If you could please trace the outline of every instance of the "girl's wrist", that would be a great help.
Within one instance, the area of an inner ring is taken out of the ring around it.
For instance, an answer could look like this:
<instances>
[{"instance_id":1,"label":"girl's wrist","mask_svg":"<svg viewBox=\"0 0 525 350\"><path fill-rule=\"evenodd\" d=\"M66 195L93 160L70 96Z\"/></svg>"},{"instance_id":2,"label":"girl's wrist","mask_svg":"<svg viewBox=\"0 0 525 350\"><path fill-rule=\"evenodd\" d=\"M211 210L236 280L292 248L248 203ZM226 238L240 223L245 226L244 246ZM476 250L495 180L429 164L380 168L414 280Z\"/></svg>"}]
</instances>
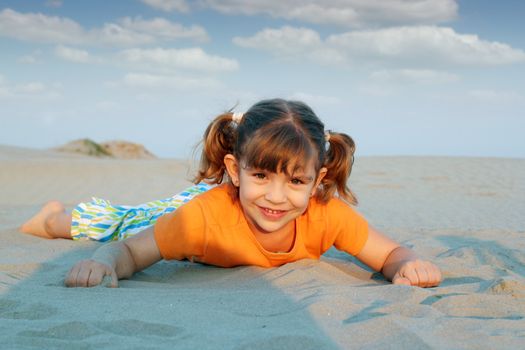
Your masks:
<instances>
[{"instance_id":1,"label":"girl's wrist","mask_svg":"<svg viewBox=\"0 0 525 350\"><path fill-rule=\"evenodd\" d=\"M117 246L120 245L119 242L111 242L111 243L103 245L94 252L91 258L91 260L107 265L113 269L116 269L117 260L120 250Z\"/></svg>"},{"instance_id":2,"label":"girl's wrist","mask_svg":"<svg viewBox=\"0 0 525 350\"><path fill-rule=\"evenodd\" d=\"M396 274L401 269L403 265L407 263L418 259L417 255L411 250L403 246L399 246L393 249L386 259L381 272L387 279L391 281Z\"/></svg>"}]
</instances>

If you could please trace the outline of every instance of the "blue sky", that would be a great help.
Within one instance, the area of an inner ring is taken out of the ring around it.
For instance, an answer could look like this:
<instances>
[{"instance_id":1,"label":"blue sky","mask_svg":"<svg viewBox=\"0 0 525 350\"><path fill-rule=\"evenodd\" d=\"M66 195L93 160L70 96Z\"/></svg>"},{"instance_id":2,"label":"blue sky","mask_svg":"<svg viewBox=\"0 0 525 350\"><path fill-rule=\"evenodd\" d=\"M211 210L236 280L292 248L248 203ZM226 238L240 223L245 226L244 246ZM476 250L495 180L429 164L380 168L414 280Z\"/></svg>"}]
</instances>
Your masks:
<instances>
[{"instance_id":1,"label":"blue sky","mask_svg":"<svg viewBox=\"0 0 525 350\"><path fill-rule=\"evenodd\" d=\"M522 19L525 9L524 1L446 0L257 0L251 1L229 0L27 1L3 1L0 6L0 144L40 148L53 147L74 139L88 137L98 141L122 139L141 143L160 157L187 158L210 120L217 114L234 106L241 112L260 99L278 97L303 100L311 106L330 129L349 133L357 142L357 155L424 155L525 157L525 26Z\"/></svg>"}]
</instances>

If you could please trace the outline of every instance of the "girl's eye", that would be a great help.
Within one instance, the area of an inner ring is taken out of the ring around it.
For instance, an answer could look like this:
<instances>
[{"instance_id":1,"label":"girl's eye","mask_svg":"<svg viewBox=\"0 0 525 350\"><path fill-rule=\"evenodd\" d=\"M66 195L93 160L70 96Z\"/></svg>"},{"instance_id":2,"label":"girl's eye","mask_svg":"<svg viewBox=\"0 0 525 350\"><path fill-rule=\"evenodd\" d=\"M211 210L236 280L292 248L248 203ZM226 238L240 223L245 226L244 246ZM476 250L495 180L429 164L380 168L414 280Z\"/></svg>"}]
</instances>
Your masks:
<instances>
[{"instance_id":1,"label":"girl's eye","mask_svg":"<svg viewBox=\"0 0 525 350\"><path fill-rule=\"evenodd\" d=\"M301 179L295 178L291 180L291 183L295 185L299 185L304 183L303 182Z\"/></svg>"},{"instance_id":2,"label":"girl's eye","mask_svg":"<svg viewBox=\"0 0 525 350\"><path fill-rule=\"evenodd\" d=\"M265 179L265 177L266 177L264 173L255 173L254 176L255 178L260 179Z\"/></svg>"}]
</instances>

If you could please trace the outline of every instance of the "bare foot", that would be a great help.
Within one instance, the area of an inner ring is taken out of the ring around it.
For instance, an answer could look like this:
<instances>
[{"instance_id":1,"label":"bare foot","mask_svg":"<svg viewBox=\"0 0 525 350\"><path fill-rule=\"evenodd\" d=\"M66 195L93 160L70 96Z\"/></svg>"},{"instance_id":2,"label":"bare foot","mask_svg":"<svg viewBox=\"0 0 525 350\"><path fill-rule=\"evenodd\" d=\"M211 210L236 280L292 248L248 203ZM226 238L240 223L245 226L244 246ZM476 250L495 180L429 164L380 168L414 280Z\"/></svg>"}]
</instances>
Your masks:
<instances>
[{"instance_id":1,"label":"bare foot","mask_svg":"<svg viewBox=\"0 0 525 350\"><path fill-rule=\"evenodd\" d=\"M20 232L37 236L39 237L51 239L51 238L57 238L48 231L49 229L46 223L47 219L56 214L65 212L65 208L61 202L57 201L50 201L44 205L39 212L22 225L19 229Z\"/></svg>"}]
</instances>

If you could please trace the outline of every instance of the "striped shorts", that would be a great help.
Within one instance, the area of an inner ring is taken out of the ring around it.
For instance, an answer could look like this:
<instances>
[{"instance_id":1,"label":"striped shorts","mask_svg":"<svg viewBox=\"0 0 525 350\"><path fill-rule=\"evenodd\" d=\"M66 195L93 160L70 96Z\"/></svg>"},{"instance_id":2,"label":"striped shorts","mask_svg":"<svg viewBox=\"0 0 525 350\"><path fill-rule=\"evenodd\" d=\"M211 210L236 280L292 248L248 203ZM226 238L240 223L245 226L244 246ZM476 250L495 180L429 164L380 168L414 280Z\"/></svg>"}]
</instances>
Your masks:
<instances>
[{"instance_id":1,"label":"striped shorts","mask_svg":"<svg viewBox=\"0 0 525 350\"><path fill-rule=\"evenodd\" d=\"M81 203L72 211L72 216L71 235L74 240L91 240L103 242L115 240L122 240L139 232L155 224L158 218L163 215L172 212L185 203L189 201L196 196L208 190L213 186L207 184L201 183L200 184L192 186L170 198L150 202L135 206L128 206L112 205L109 201L97 198L93 198L91 202Z\"/></svg>"}]
</instances>

